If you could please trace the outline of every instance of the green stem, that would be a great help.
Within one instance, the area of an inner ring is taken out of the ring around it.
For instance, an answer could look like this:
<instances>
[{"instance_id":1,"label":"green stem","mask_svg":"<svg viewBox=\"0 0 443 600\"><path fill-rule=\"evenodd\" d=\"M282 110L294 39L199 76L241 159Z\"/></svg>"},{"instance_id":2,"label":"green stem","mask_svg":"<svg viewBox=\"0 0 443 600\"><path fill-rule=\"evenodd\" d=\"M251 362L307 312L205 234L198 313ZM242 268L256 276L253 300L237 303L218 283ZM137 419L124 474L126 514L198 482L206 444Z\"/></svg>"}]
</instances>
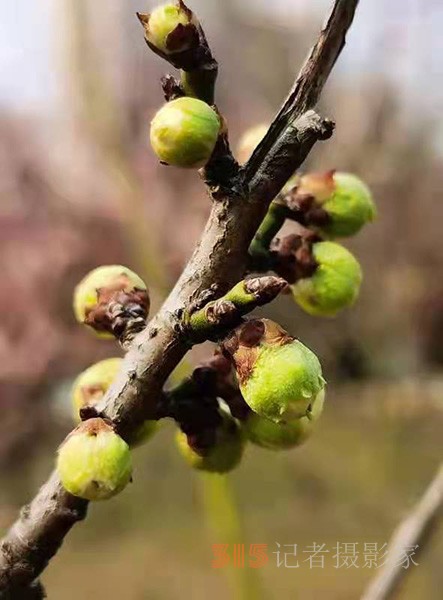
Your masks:
<instances>
[{"instance_id":1,"label":"green stem","mask_svg":"<svg viewBox=\"0 0 443 600\"><path fill-rule=\"evenodd\" d=\"M254 267L264 270L270 269L269 260L269 249L272 241L280 230L288 216L288 208L274 200L270 205L267 213L250 245L249 252L253 260Z\"/></svg>"},{"instance_id":2,"label":"green stem","mask_svg":"<svg viewBox=\"0 0 443 600\"><path fill-rule=\"evenodd\" d=\"M198 481L206 525L209 533L211 544L228 544L228 552L231 557L230 563L222 569L226 573L231 590L231 596L236 600L260 600L264 598L263 586L257 570L249 567L247 555L248 551L243 524L241 520L235 496L234 490L228 475L220 475L209 473L200 473ZM245 544L245 567L241 568L234 566L232 558L233 544Z\"/></svg>"},{"instance_id":3,"label":"green stem","mask_svg":"<svg viewBox=\"0 0 443 600\"><path fill-rule=\"evenodd\" d=\"M194 337L200 339L212 339L227 329L237 326L241 322L241 318L256 308L272 301L286 286L285 279L273 276L265 276L242 281L237 284L221 298L208 304L203 308L185 317L185 323Z\"/></svg>"},{"instance_id":4,"label":"green stem","mask_svg":"<svg viewBox=\"0 0 443 600\"><path fill-rule=\"evenodd\" d=\"M201 68L190 71L181 70L181 84L187 96L189 96L200 99L210 105L214 105L215 87L217 76L217 64L215 62L211 63Z\"/></svg>"}]
</instances>

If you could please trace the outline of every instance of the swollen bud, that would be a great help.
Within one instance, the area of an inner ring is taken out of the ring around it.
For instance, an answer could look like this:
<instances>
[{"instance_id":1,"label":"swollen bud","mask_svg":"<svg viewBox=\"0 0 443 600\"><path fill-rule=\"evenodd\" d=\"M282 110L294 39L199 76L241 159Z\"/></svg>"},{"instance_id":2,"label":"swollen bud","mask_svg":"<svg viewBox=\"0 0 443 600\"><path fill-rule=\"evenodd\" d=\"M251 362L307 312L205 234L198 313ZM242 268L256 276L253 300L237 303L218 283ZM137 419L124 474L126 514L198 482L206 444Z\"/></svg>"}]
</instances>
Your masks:
<instances>
[{"instance_id":1,"label":"swollen bud","mask_svg":"<svg viewBox=\"0 0 443 600\"><path fill-rule=\"evenodd\" d=\"M276 423L255 413L250 414L243 424L243 428L249 441L256 445L267 449L276 450L290 449L300 445L308 439L314 430L315 423L319 418L323 410L325 391L321 390L310 406L310 410L306 416L283 423Z\"/></svg>"},{"instance_id":2,"label":"swollen bud","mask_svg":"<svg viewBox=\"0 0 443 600\"><path fill-rule=\"evenodd\" d=\"M190 49L199 44L199 39L197 29L198 21L192 11L185 6L183 2L178 2L175 4L168 4L157 7L150 15L137 14L144 27L146 40L152 47L161 53L168 55L180 53Z\"/></svg>"},{"instance_id":3,"label":"swollen bud","mask_svg":"<svg viewBox=\"0 0 443 600\"><path fill-rule=\"evenodd\" d=\"M179 430L176 435L176 441L179 452L190 466L195 469L205 471L219 473L225 473L232 470L239 464L243 454L245 441L243 433L236 421L224 413L221 422L215 431L213 438L206 448L194 447L192 436L188 436Z\"/></svg>"},{"instance_id":4,"label":"swollen bud","mask_svg":"<svg viewBox=\"0 0 443 600\"><path fill-rule=\"evenodd\" d=\"M124 327L125 321L128 317L133 318L146 319L149 309L150 301L146 285L141 278L129 269L120 265L110 265L96 268L87 275L75 288L73 306L76 319L80 323L86 324L100 337L109 338L119 334L119 329Z\"/></svg>"},{"instance_id":5,"label":"swollen bud","mask_svg":"<svg viewBox=\"0 0 443 600\"><path fill-rule=\"evenodd\" d=\"M324 387L325 383L319 361L315 354L300 342L292 337L276 323L267 319L258 319L246 322L234 331L223 344L224 353L230 356L235 368L241 392L245 401L254 412L276 423L289 421L307 415L312 404Z\"/></svg>"},{"instance_id":6,"label":"swollen bud","mask_svg":"<svg viewBox=\"0 0 443 600\"><path fill-rule=\"evenodd\" d=\"M239 141L237 148L237 156L240 164L246 163L258 145L264 137L270 126L264 123L252 127L244 132Z\"/></svg>"},{"instance_id":7,"label":"swollen bud","mask_svg":"<svg viewBox=\"0 0 443 600\"><path fill-rule=\"evenodd\" d=\"M312 276L301 279L295 284L290 286L294 299L304 311L314 316L333 317L341 310L353 304L358 296L362 279L362 271L359 263L353 255L343 246L334 242L325 241L313 244L312 251L317 266Z\"/></svg>"},{"instance_id":8,"label":"swollen bud","mask_svg":"<svg viewBox=\"0 0 443 600\"><path fill-rule=\"evenodd\" d=\"M374 220L376 216L376 208L370 190L362 180L353 174L332 171L322 174L308 174L300 178L297 193L312 195L314 199L314 205L323 209L327 216L318 224L314 223L315 228L322 234L332 238L352 236L358 232L365 224Z\"/></svg>"},{"instance_id":9,"label":"swollen bud","mask_svg":"<svg viewBox=\"0 0 443 600\"><path fill-rule=\"evenodd\" d=\"M86 407L94 407L100 402L114 381L122 366L123 358L116 357L103 360L94 364L81 373L75 380L72 390L72 401L74 412L74 418L77 422L80 418L80 410ZM154 420L147 420L142 425L133 435L129 441L132 448L149 440L158 429L158 422Z\"/></svg>"},{"instance_id":10,"label":"swollen bud","mask_svg":"<svg viewBox=\"0 0 443 600\"><path fill-rule=\"evenodd\" d=\"M195 98L183 97L167 103L158 111L151 123L150 139L153 150L161 161L170 165L186 168L199 168L204 166L210 158L214 150L220 130L220 119L214 110L206 103Z\"/></svg>"},{"instance_id":11,"label":"swollen bud","mask_svg":"<svg viewBox=\"0 0 443 600\"><path fill-rule=\"evenodd\" d=\"M82 423L70 434L59 448L57 460L57 471L64 488L73 495L92 501L107 499L122 491L131 479L132 470L130 450L125 441L114 432L113 428L102 419L94 418Z\"/></svg>"}]
</instances>

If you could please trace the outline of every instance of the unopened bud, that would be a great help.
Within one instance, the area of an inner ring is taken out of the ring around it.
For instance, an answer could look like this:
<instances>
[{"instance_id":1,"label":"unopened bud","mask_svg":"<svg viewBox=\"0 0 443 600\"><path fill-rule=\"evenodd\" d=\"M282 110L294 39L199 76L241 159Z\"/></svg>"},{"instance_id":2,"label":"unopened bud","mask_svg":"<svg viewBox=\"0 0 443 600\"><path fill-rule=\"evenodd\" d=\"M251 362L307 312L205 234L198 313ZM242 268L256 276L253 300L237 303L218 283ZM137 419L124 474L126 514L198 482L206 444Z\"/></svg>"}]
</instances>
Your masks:
<instances>
[{"instance_id":1,"label":"unopened bud","mask_svg":"<svg viewBox=\"0 0 443 600\"><path fill-rule=\"evenodd\" d=\"M305 416L309 411L310 406L325 385L320 364L316 355L299 341L290 336L287 332L274 322L267 319L255 319L247 322L237 328L223 344L224 353L230 356L236 370L241 392L245 401L255 413L277 423L284 422Z\"/></svg>"},{"instance_id":2,"label":"unopened bud","mask_svg":"<svg viewBox=\"0 0 443 600\"><path fill-rule=\"evenodd\" d=\"M343 246L334 242L326 241L313 244L312 251L317 267L311 276L301 279L291 287L294 299L304 311L315 316L333 317L341 310L354 304L358 296L362 279L362 273L360 265L356 258Z\"/></svg>"},{"instance_id":3,"label":"unopened bud","mask_svg":"<svg viewBox=\"0 0 443 600\"><path fill-rule=\"evenodd\" d=\"M101 419L97 418L83 422L68 436L59 449L57 460L57 470L63 486L70 494L89 500L100 500L107 499L122 491L130 480L132 471L130 450L125 441L114 432L113 428Z\"/></svg>"}]
</instances>

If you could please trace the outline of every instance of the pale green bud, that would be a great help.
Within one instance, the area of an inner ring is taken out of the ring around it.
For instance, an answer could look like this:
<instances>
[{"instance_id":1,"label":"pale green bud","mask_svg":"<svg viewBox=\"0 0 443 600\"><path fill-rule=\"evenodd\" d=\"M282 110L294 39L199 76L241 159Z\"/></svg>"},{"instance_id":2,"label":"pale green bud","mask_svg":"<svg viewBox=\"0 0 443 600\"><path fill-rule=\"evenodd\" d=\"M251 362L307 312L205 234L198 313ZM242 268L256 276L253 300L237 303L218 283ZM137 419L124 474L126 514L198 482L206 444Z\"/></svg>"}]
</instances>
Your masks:
<instances>
[{"instance_id":1,"label":"pale green bud","mask_svg":"<svg viewBox=\"0 0 443 600\"><path fill-rule=\"evenodd\" d=\"M198 35L196 29L198 25L198 21L194 14L181 1L174 4L167 4L159 6L153 10L152 14L146 15L138 14L139 18L144 26L146 38L148 42L162 53L167 55L179 53L191 49L198 41Z\"/></svg>"},{"instance_id":2,"label":"pale green bud","mask_svg":"<svg viewBox=\"0 0 443 600\"><path fill-rule=\"evenodd\" d=\"M298 192L312 194L317 205L326 211L328 218L325 222L315 227L319 232L330 238L351 236L357 233L365 224L373 221L376 216L376 208L370 190L360 178L349 173L331 171L323 174L307 174L300 179Z\"/></svg>"},{"instance_id":3,"label":"pale green bud","mask_svg":"<svg viewBox=\"0 0 443 600\"><path fill-rule=\"evenodd\" d=\"M224 351L231 355L236 371L240 389L244 399L251 409L259 415L277 423L289 421L307 415L310 406L325 385L320 364L316 355L299 341L293 338L277 324L267 319L251 320L240 326L223 344Z\"/></svg>"},{"instance_id":4,"label":"pale green bud","mask_svg":"<svg viewBox=\"0 0 443 600\"><path fill-rule=\"evenodd\" d=\"M86 324L98 337L109 338L115 337L106 328L108 324L105 317L107 303L122 292L128 295L128 300L142 304L147 312L149 308L149 296L146 285L141 278L128 268L120 265L109 265L96 268L86 275L76 287L74 293L73 307L76 319L79 323Z\"/></svg>"},{"instance_id":5,"label":"pale green bud","mask_svg":"<svg viewBox=\"0 0 443 600\"><path fill-rule=\"evenodd\" d=\"M326 241L313 244L313 256L318 265L312 276L301 279L291 287L294 299L304 311L315 316L333 317L341 310L354 304L358 296L362 279L362 273L360 265L356 259L346 248L334 242Z\"/></svg>"},{"instance_id":6,"label":"pale green bud","mask_svg":"<svg viewBox=\"0 0 443 600\"><path fill-rule=\"evenodd\" d=\"M227 415L223 415L223 420L221 425L217 429L215 435L216 437L214 445L203 451L196 451L189 444L187 435L179 430L176 435L176 442L180 453L188 464L193 468L199 470L218 473L225 473L235 468L240 462L244 451L245 439L242 431L236 421Z\"/></svg>"},{"instance_id":7,"label":"pale green bud","mask_svg":"<svg viewBox=\"0 0 443 600\"><path fill-rule=\"evenodd\" d=\"M150 139L153 150L161 161L170 165L186 168L200 168L208 162L214 150L220 130L220 119L214 110L206 103L196 98L182 97L167 103L158 111L151 123Z\"/></svg>"},{"instance_id":8,"label":"pale green bud","mask_svg":"<svg viewBox=\"0 0 443 600\"><path fill-rule=\"evenodd\" d=\"M267 449L276 450L290 449L300 445L306 441L311 435L315 427L315 423L319 418L323 410L325 392L321 390L311 404L310 409L306 416L283 423L276 423L255 413L251 413L243 424L244 431L249 441L259 446Z\"/></svg>"},{"instance_id":9,"label":"pale green bud","mask_svg":"<svg viewBox=\"0 0 443 600\"><path fill-rule=\"evenodd\" d=\"M73 495L92 501L107 499L122 491L130 480L132 471L130 450L125 441L114 432L113 428L101 419L96 418L83 422L68 436L59 449L57 460L57 471L64 488Z\"/></svg>"}]
</instances>

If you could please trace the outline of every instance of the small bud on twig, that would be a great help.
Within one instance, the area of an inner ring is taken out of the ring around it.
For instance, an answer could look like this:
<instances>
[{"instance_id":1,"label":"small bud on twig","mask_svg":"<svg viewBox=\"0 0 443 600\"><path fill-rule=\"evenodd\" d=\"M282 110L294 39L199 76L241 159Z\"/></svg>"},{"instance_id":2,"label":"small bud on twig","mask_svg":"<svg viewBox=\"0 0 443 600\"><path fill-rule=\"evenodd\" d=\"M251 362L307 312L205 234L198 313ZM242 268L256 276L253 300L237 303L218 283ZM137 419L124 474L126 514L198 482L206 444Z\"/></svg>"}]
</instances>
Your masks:
<instances>
[{"instance_id":1,"label":"small bud on twig","mask_svg":"<svg viewBox=\"0 0 443 600\"><path fill-rule=\"evenodd\" d=\"M282 199L293 214L293 218L290 213L288 218L292 218L313 229L322 235L331 238L352 236L357 233L365 224L374 220L376 216L376 208L369 189L362 180L352 174L339 172L332 170L325 173L309 173L300 177L295 187L290 190Z\"/></svg>"},{"instance_id":2,"label":"small bud on twig","mask_svg":"<svg viewBox=\"0 0 443 600\"><path fill-rule=\"evenodd\" d=\"M224 473L231 471L240 463L243 453L245 443L245 439L242 430L236 421L227 414L222 414L218 425L213 430L208 430L207 441L205 445L201 445L202 437L198 438L187 434L182 431L178 431L176 437L176 443L180 453L189 465L194 469L211 472Z\"/></svg>"},{"instance_id":3,"label":"small bud on twig","mask_svg":"<svg viewBox=\"0 0 443 600\"><path fill-rule=\"evenodd\" d=\"M216 112L203 101L193 98L182 97L165 104L156 114L151 122L150 139L152 147L159 159L164 163L184 168L201 168L209 161L216 145L220 130L220 121Z\"/></svg>"},{"instance_id":4,"label":"small bud on twig","mask_svg":"<svg viewBox=\"0 0 443 600\"><path fill-rule=\"evenodd\" d=\"M73 495L89 500L97 500L108 499L121 491L131 479L132 468L130 451L127 443L115 433L113 427L102 419L96 418L83 422L70 434L59 448L57 462L57 470L64 488Z\"/></svg>"},{"instance_id":5,"label":"small bud on twig","mask_svg":"<svg viewBox=\"0 0 443 600\"><path fill-rule=\"evenodd\" d=\"M74 293L74 310L77 321L88 326L100 337L117 337L123 345L127 345L134 336L144 328L150 307L150 300L148 291L145 284L140 277L127 268L119 265L99 267L90 272L77 286Z\"/></svg>"},{"instance_id":6,"label":"small bud on twig","mask_svg":"<svg viewBox=\"0 0 443 600\"><path fill-rule=\"evenodd\" d=\"M317 267L310 273L304 274L291 288L295 300L303 310L312 315L316 316L333 317L341 310L354 304L358 296L362 279L362 271L359 263L355 257L343 246L334 242L325 241L312 244L312 256Z\"/></svg>"},{"instance_id":7,"label":"small bud on twig","mask_svg":"<svg viewBox=\"0 0 443 600\"><path fill-rule=\"evenodd\" d=\"M256 308L272 301L287 287L287 283L284 279L274 276L263 276L240 282L221 298L208 304L203 308L187 316L186 324L193 337L205 339L216 339L226 333L226 329L234 327L240 323L243 316Z\"/></svg>"},{"instance_id":8,"label":"small bud on twig","mask_svg":"<svg viewBox=\"0 0 443 600\"><path fill-rule=\"evenodd\" d=\"M181 84L187 96L198 98L210 104L214 104L214 91L218 70L218 66L212 55L202 28L194 13L188 8L182 0L178 0L177 4L168 4L157 8L149 15L138 13L136 14L144 29L146 42L151 50L177 68L181 70L182 80Z\"/></svg>"},{"instance_id":9,"label":"small bud on twig","mask_svg":"<svg viewBox=\"0 0 443 600\"><path fill-rule=\"evenodd\" d=\"M311 404L323 389L325 384L319 362L315 354L300 342L292 337L276 323L267 319L257 319L241 324L222 344L223 351L232 361L236 371L241 393L246 402L255 413L277 423L305 416L311 409Z\"/></svg>"}]
</instances>

